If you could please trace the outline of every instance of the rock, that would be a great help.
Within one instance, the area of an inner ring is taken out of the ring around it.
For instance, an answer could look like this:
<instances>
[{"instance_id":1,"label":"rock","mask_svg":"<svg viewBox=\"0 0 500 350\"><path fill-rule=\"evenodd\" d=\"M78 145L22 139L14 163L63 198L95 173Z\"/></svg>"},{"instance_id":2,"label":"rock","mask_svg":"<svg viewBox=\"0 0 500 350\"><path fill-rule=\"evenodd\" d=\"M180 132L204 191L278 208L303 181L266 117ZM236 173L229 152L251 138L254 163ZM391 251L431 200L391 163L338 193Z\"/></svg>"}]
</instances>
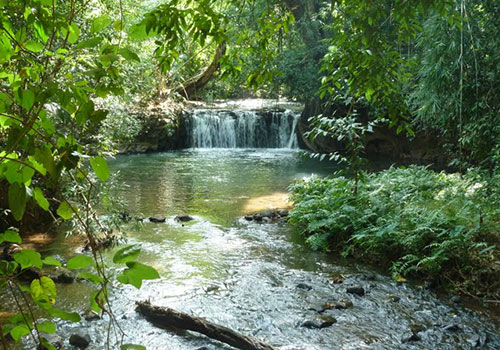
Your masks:
<instances>
[{"instance_id":1,"label":"rock","mask_svg":"<svg viewBox=\"0 0 500 350\"><path fill-rule=\"evenodd\" d=\"M14 254L23 250L22 247L17 244L10 244L6 246L3 251L3 255L8 259L6 260L12 260L12 257Z\"/></svg>"},{"instance_id":2,"label":"rock","mask_svg":"<svg viewBox=\"0 0 500 350\"><path fill-rule=\"evenodd\" d=\"M402 341L404 343L418 341L422 340L421 339L421 337L417 334L411 334L410 336L406 337L403 338Z\"/></svg>"},{"instance_id":3,"label":"rock","mask_svg":"<svg viewBox=\"0 0 500 350\"><path fill-rule=\"evenodd\" d=\"M388 300L392 302L399 302L401 298L397 296L392 295L388 297Z\"/></svg>"},{"instance_id":4,"label":"rock","mask_svg":"<svg viewBox=\"0 0 500 350\"><path fill-rule=\"evenodd\" d=\"M63 345L63 341L62 337L56 334L43 334L43 337L53 346L57 349L62 349ZM45 346L41 344L36 348L39 350L47 350L49 349Z\"/></svg>"},{"instance_id":5,"label":"rock","mask_svg":"<svg viewBox=\"0 0 500 350\"><path fill-rule=\"evenodd\" d=\"M260 214L264 217L272 217L273 214L271 210L270 211L269 209L264 211Z\"/></svg>"},{"instance_id":6,"label":"rock","mask_svg":"<svg viewBox=\"0 0 500 350\"><path fill-rule=\"evenodd\" d=\"M317 312L318 313L323 313L327 308L326 309L325 304L319 304L311 306L308 310Z\"/></svg>"},{"instance_id":7,"label":"rock","mask_svg":"<svg viewBox=\"0 0 500 350\"><path fill-rule=\"evenodd\" d=\"M60 283L64 283L68 284L74 282L75 278L75 277L72 271L63 267L56 267L54 270L49 273L49 277L55 282Z\"/></svg>"},{"instance_id":8,"label":"rock","mask_svg":"<svg viewBox=\"0 0 500 350\"><path fill-rule=\"evenodd\" d=\"M194 218L188 215L179 215L181 216L176 216L175 219L176 221L181 222L188 222L194 220Z\"/></svg>"},{"instance_id":9,"label":"rock","mask_svg":"<svg viewBox=\"0 0 500 350\"><path fill-rule=\"evenodd\" d=\"M269 217L265 216L262 218L262 222L267 223L272 223L272 219Z\"/></svg>"},{"instance_id":10,"label":"rock","mask_svg":"<svg viewBox=\"0 0 500 350\"><path fill-rule=\"evenodd\" d=\"M451 302L454 303L458 304L462 302L462 299L458 296L452 296L450 299Z\"/></svg>"},{"instance_id":11,"label":"rock","mask_svg":"<svg viewBox=\"0 0 500 350\"><path fill-rule=\"evenodd\" d=\"M87 334L83 335L83 336L79 334L73 334L70 336L69 343L72 345L80 349L86 349L89 345L91 341L91 337Z\"/></svg>"},{"instance_id":12,"label":"rock","mask_svg":"<svg viewBox=\"0 0 500 350\"><path fill-rule=\"evenodd\" d=\"M458 325L454 324L449 324L451 325L447 325L443 327L443 330L453 332L457 332L461 330L461 329Z\"/></svg>"},{"instance_id":13,"label":"rock","mask_svg":"<svg viewBox=\"0 0 500 350\"><path fill-rule=\"evenodd\" d=\"M315 320L308 320L304 321L301 325L301 327L313 329L317 329L326 328L331 326L337 322L337 321L334 317L326 316L322 316L322 317L314 319Z\"/></svg>"},{"instance_id":14,"label":"rock","mask_svg":"<svg viewBox=\"0 0 500 350\"><path fill-rule=\"evenodd\" d=\"M166 218L164 217L158 216L154 216L149 218L149 221L153 223L162 223L166 222Z\"/></svg>"},{"instance_id":15,"label":"rock","mask_svg":"<svg viewBox=\"0 0 500 350\"><path fill-rule=\"evenodd\" d=\"M119 218L123 221L125 222L129 222L132 218L130 214L127 212L120 212L119 214Z\"/></svg>"},{"instance_id":16,"label":"rock","mask_svg":"<svg viewBox=\"0 0 500 350\"><path fill-rule=\"evenodd\" d=\"M284 217L288 216L289 212L287 209L278 209L277 213L282 217Z\"/></svg>"},{"instance_id":17,"label":"rock","mask_svg":"<svg viewBox=\"0 0 500 350\"><path fill-rule=\"evenodd\" d=\"M245 220L250 221L251 221L255 218L251 215L246 215L244 216Z\"/></svg>"},{"instance_id":18,"label":"rock","mask_svg":"<svg viewBox=\"0 0 500 350\"><path fill-rule=\"evenodd\" d=\"M90 322L91 321L97 320L101 318L98 314L91 310L88 310L84 315L85 320Z\"/></svg>"},{"instance_id":19,"label":"rock","mask_svg":"<svg viewBox=\"0 0 500 350\"><path fill-rule=\"evenodd\" d=\"M346 290L347 293L354 294L361 296L365 295L365 291L364 288L357 286L355 287L348 287Z\"/></svg>"},{"instance_id":20,"label":"rock","mask_svg":"<svg viewBox=\"0 0 500 350\"><path fill-rule=\"evenodd\" d=\"M311 290L312 288L313 287L305 283L301 282L296 285L296 288L308 290Z\"/></svg>"},{"instance_id":21,"label":"rock","mask_svg":"<svg viewBox=\"0 0 500 350\"><path fill-rule=\"evenodd\" d=\"M262 221L263 217L262 214L258 213L256 214L254 214L253 217L254 220L259 222Z\"/></svg>"},{"instance_id":22,"label":"rock","mask_svg":"<svg viewBox=\"0 0 500 350\"><path fill-rule=\"evenodd\" d=\"M342 299L338 301L330 301L324 304L323 306L325 310L328 309L336 309L340 310L347 309L353 307L353 303L350 300L346 299Z\"/></svg>"}]
</instances>

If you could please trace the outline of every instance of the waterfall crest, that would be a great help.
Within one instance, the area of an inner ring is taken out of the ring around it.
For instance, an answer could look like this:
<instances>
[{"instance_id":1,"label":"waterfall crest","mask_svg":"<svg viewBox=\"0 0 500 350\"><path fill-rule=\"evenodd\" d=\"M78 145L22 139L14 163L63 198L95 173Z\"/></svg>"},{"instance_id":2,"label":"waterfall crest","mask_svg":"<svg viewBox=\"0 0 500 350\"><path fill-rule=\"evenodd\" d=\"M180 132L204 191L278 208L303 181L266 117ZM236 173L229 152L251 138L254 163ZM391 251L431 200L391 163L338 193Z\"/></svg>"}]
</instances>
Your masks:
<instances>
[{"instance_id":1,"label":"waterfall crest","mask_svg":"<svg viewBox=\"0 0 500 350\"><path fill-rule=\"evenodd\" d=\"M276 111L218 110L200 109L189 113L185 118L188 141L188 147L199 148L298 148L298 142L296 130L297 124L301 114L292 110Z\"/></svg>"}]
</instances>

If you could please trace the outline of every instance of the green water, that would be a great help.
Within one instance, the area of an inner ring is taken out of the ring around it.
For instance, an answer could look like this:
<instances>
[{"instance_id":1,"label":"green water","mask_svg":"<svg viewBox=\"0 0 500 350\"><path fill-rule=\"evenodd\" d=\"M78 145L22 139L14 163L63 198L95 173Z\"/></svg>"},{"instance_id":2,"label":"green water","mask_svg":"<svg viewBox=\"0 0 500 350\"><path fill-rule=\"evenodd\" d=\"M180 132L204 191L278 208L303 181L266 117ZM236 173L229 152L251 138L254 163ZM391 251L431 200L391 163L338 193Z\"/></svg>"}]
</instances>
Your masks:
<instances>
[{"instance_id":1,"label":"green water","mask_svg":"<svg viewBox=\"0 0 500 350\"><path fill-rule=\"evenodd\" d=\"M297 152L280 150L215 150L191 150L158 154L120 156L110 162L114 185L113 192L123 198L126 211L134 217L165 216L166 223L152 223L147 220L139 225L133 221L122 228L130 244L139 244L143 248L139 260L155 267L161 275L161 279L145 282L140 290L114 282L110 297L114 313L125 333L124 342L143 344L149 349L189 350L194 349L230 349L201 335L170 332L153 327L134 311L134 302L149 299L154 304L177 308L263 340L281 350L380 349L468 349L483 342L483 349L500 349L500 337L493 321L488 315L471 311L438 298L427 290L405 284L398 284L389 277L362 265L338 261L325 254L312 252L284 221L268 224L249 222L242 218L250 209L282 195L290 184L312 174L327 175L336 170L336 166L301 159ZM89 349L103 349L107 334L108 319L89 322L84 321L74 324L59 322L59 328L67 346L68 335L74 332L87 333L93 338ZM328 311L338 320L333 326L322 329L308 329L300 326L303 322L319 316L311 308L330 299L349 299L354 305L352 309ZM74 283L70 285L58 285L59 307L78 312L88 309L91 284ZM409 343L402 342L414 324L424 327L420 341ZM56 243L49 251L63 255L75 254L80 247ZM122 267L113 265L110 258L116 249L104 252L104 258L112 274L119 272ZM362 298L345 292L348 286L362 286L368 292ZM185 225L174 220L175 215L191 215L195 220ZM459 324L460 331L452 333L444 329L450 324ZM345 280L343 284L334 283L333 278L341 274ZM299 288L300 283L308 285L310 290ZM398 302L391 301L396 295Z\"/></svg>"}]
</instances>

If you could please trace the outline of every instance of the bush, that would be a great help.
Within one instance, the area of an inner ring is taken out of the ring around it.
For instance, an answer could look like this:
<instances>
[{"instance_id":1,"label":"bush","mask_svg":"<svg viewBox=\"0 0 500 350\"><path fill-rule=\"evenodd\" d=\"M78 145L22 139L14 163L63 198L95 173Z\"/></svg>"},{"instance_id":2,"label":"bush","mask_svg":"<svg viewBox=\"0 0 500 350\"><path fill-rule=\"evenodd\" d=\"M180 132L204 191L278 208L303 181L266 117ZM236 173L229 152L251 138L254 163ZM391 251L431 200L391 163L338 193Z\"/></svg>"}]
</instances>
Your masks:
<instances>
[{"instance_id":1,"label":"bush","mask_svg":"<svg viewBox=\"0 0 500 350\"><path fill-rule=\"evenodd\" d=\"M496 245L499 241L500 207L500 183L497 179L484 176L474 170L463 175L457 174L438 173L421 166L411 166L407 168L392 168L375 174L366 174L366 180L360 185L358 195L353 194L354 181L341 176L326 178L314 178L291 186L291 196L296 206L290 215L290 222L298 227L307 238L307 242L315 249L326 250L341 250L344 256L351 255L362 258L374 263L387 265L395 276L416 275L451 282L455 287L467 292L498 294L497 280L499 251Z\"/></svg>"}]
</instances>

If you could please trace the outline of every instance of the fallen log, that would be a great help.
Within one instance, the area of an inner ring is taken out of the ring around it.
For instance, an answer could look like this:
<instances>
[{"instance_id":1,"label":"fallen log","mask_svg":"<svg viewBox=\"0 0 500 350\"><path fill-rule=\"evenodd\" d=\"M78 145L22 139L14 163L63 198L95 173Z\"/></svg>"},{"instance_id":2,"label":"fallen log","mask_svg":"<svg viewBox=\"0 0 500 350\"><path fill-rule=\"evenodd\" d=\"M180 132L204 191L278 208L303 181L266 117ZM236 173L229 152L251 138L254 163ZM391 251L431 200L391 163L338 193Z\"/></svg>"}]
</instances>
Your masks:
<instances>
[{"instance_id":1,"label":"fallen log","mask_svg":"<svg viewBox=\"0 0 500 350\"><path fill-rule=\"evenodd\" d=\"M136 302L136 311L142 315L149 321L158 327L165 328L173 328L197 332L242 350L274 350L273 347L254 338L236 332L226 327L215 324L199 317L189 315L189 314L166 307L153 306L147 301L143 302Z\"/></svg>"}]
</instances>

